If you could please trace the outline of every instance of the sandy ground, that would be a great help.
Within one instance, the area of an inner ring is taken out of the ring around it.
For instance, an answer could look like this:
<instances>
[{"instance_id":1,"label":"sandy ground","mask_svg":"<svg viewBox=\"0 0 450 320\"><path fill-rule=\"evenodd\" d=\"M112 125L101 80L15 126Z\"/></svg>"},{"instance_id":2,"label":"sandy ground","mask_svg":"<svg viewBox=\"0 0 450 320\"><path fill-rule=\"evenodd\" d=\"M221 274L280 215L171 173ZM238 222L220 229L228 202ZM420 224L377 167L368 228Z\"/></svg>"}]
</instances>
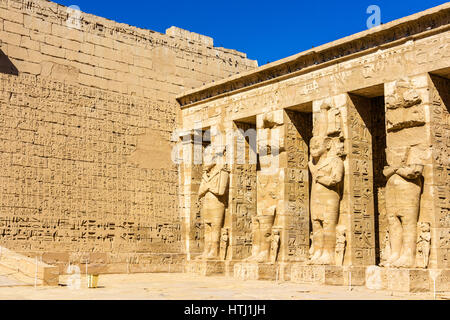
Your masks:
<instances>
[{"instance_id":1,"label":"sandy ground","mask_svg":"<svg viewBox=\"0 0 450 320\"><path fill-rule=\"evenodd\" d=\"M350 290L348 287L341 287L298 284L287 282L261 281L242 281L224 277L203 277L186 274L136 274L132 275L101 275L99 281L99 289L87 289L85 276L81 277L81 288L77 289L67 286L69 280L67 276L60 277L61 286L57 287L10 286L7 281L0 281L0 299L17 300L81 300L186 300L190 299L195 300L302 300L402 300L406 299L411 300L433 299L433 294L417 293L399 293L383 291L372 291L362 287L355 287ZM438 299L446 299L450 298L438 295Z\"/></svg>"}]
</instances>

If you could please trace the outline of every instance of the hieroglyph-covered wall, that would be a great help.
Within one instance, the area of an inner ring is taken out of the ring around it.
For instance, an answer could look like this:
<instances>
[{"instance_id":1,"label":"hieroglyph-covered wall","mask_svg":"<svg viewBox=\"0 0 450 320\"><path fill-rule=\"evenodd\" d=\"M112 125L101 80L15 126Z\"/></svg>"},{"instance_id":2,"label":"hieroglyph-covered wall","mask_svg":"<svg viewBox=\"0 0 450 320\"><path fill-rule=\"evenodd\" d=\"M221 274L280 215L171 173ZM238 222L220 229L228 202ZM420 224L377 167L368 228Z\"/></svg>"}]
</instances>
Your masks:
<instances>
[{"instance_id":1,"label":"hieroglyph-covered wall","mask_svg":"<svg viewBox=\"0 0 450 320\"><path fill-rule=\"evenodd\" d=\"M256 67L256 61L248 60L243 53L214 46L211 38L173 27L163 34L126 25L72 10L48 1L0 0L0 245L28 255L36 254L49 263L67 264L81 262L108 264L108 272L149 271L175 269L184 258L178 194L178 170L171 160L171 136L176 127L179 108L174 97L181 92Z\"/></svg>"}]
</instances>

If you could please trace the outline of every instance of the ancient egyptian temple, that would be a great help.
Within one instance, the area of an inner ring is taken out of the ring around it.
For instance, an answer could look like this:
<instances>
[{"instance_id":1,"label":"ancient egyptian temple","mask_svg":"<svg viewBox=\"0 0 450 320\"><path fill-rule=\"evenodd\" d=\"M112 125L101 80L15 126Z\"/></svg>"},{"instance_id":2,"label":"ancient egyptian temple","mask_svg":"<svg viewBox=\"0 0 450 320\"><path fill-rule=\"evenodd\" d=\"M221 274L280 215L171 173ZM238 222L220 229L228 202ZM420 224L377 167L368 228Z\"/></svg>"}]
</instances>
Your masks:
<instances>
[{"instance_id":1,"label":"ancient egyptian temple","mask_svg":"<svg viewBox=\"0 0 450 320\"><path fill-rule=\"evenodd\" d=\"M385 287L416 290L428 288L436 270L440 270L438 282L448 290L450 258L450 202L449 157L450 59L449 4L296 54L287 58L184 93L176 98L181 105L183 153L187 154L181 167L182 212L189 271L206 274L229 273L240 279L282 279L340 285L354 284ZM216 157L217 163L212 170L207 159L200 166L195 151L199 141ZM206 255L197 260L193 259L203 249Z\"/></svg>"},{"instance_id":2,"label":"ancient egyptian temple","mask_svg":"<svg viewBox=\"0 0 450 320\"><path fill-rule=\"evenodd\" d=\"M239 51L215 46L212 38L171 26L165 33L141 29L84 13L44 0L0 0L0 266L15 266L19 261L24 274L35 276L45 284L57 284L59 275L70 273L71 266L87 267L97 274L158 272L231 277L241 280L271 280L404 291L450 291L450 7L449 3L328 43L260 67Z\"/></svg>"}]
</instances>

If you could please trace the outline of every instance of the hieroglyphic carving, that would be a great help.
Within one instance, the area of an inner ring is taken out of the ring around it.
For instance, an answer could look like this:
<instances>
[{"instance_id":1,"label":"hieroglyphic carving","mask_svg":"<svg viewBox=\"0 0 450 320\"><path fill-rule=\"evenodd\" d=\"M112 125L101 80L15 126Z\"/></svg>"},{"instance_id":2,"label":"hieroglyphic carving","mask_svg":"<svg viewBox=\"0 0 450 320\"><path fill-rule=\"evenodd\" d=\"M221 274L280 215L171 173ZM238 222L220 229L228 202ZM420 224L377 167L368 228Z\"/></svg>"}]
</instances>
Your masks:
<instances>
[{"instance_id":1,"label":"hieroglyphic carving","mask_svg":"<svg viewBox=\"0 0 450 320\"><path fill-rule=\"evenodd\" d=\"M345 172L347 177L345 194L348 202L351 225L349 230L348 239L348 251L351 251L352 265L361 266L371 265L375 263L375 237L374 233L375 225L374 188L374 180L378 179L376 174L373 169L374 163L373 153L376 149L373 148L374 139L378 136L382 139L378 144L383 144L384 137L376 132L384 131L384 124L374 120L373 113L379 112L383 112L383 103L379 109L371 99L353 95L349 95L347 101L348 144L347 142L348 153L347 158L349 166L349 172Z\"/></svg>"},{"instance_id":2,"label":"hieroglyphic carving","mask_svg":"<svg viewBox=\"0 0 450 320\"><path fill-rule=\"evenodd\" d=\"M378 230L379 252L378 254L379 258L379 265L384 266L388 260L391 254L390 244L390 240L388 224L386 209L385 194L385 186L378 188L377 197L378 221L377 220L378 225L377 232Z\"/></svg>"},{"instance_id":3,"label":"hieroglyphic carving","mask_svg":"<svg viewBox=\"0 0 450 320\"><path fill-rule=\"evenodd\" d=\"M309 144L312 134L312 114L289 111L286 111L286 137L285 139L287 163L282 165L286 167L286 193L285 197L288 202L287 209L287 214L290 218L287 226L288 230L288 242L282 246L287 247L286 252L282 253L286 256L285 261L306 261L308 256L309 238L309 173L308 164Z\"/></svg>"},{"instance_id":4,"label":"hieroglyphic carving","mask_svg":"<svg viewBox=\"0 0 450 320\"><path fill-rule=\"evenodd\" d=\"M140 167L126 160L135 151L138 138L148 129L163 132L168 146L171 129L175 122L176 105L132 96L110 93L97 89L72 85L26 75L12 76L0 74L1 125L2 137L0 144L0 237L3 245L18 251L29 252L70 252L70 258L74 264L80 252L107 252L111 254L107 261L126 262L128 256L141 252L156 254L182 253L181 224L177 211L177 171L175 165L162 169ZM166 119L156 122L154 118Z\"/></svg>"},{"instance_id":5,"label":"hieroglyphic carving","mask_svg":"<svg viewBox=\"0 0 450 320\"><path fill-rule=\"evenodd\" d=\"M231 168L230 205L231 227L230 225L231 238L228 259L235 260L242 260L247 258L251 255L252 247L252 219L256 214L256 202L257 198L256 193L257 186L256 185L256 161L252 161L256 156L256 150L254 150L256 142L256 131L253 125L239 122L235 122L233 133L233 145L236 149L235 155L236 157L232 162Z\"/></svg>"},{"instance_id":6,"label":"hieroglyphic carving","mask_svg":"<svg viewBox=\"0 0 450 320\"><path fill-rule=\"evenodd\" d=\"M433 174L434 178L433 197L433 207L435 215L433 221L429 221L436 232L437 239L432 239L432 247L436 248L434 267L443 268L450 268L450 167L450 94L449 90L450 84L450 80L432 75L431 74L430 79L431 127Z\"/></svg>"}]
</instances>

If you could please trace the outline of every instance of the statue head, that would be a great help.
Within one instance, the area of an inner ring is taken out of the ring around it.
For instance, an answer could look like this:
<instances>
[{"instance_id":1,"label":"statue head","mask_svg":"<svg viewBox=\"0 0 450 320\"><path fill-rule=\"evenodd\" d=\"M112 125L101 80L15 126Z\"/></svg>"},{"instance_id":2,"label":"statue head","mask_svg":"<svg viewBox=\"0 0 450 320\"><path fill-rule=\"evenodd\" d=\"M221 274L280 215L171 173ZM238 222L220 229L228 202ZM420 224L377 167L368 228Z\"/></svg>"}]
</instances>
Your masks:
<instances>
[{"instance_id":1,"label":"statue head","mask_svg":"<svg viewBox=\"0 0 450 320\"><path fill-rule=\"evenodd\" d=\"M209 146L205 148L203 155L203 166L206 171L208 171L212 169L215 165L215 158L212 146Z\"/></svg>"},{"instance_id":2,"label":"statue head","mask_svg":"<svg viewBox=\"0 0 450 320\"><path fill-rule=\"evenodd\" d=\"M323 136L316 136L311 139L310 144L310 152L313 158L319 158L330 150L331 144L330 146L331 139L327 137Z\"/></svg>"}]
</instances>

